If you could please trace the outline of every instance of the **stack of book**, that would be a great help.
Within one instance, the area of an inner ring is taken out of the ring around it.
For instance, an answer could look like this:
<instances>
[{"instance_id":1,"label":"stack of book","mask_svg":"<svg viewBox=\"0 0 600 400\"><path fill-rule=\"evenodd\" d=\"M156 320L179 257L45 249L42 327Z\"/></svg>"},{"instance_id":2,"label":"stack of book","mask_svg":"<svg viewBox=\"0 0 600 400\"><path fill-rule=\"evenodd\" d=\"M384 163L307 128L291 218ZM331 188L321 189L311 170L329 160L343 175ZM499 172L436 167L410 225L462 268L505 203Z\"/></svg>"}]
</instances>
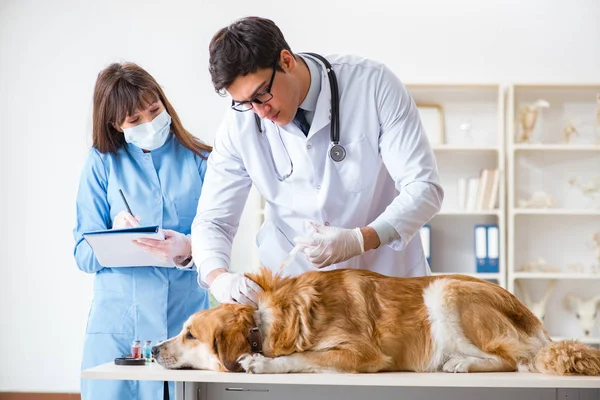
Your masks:
<instances>
[{"instance_id":1,"label":"stack of book","mask_svg":"<svg viewBox=\"0 0 600 400\"><path fill-rule=\"evenodd\" d=\"M495 209L497 204L500 178L500 172L496 169L482 169L479 177L464 178L460 178L458 184L458 208L464 210L471 210L478 211Z\"/></svg>"}]
</instances>

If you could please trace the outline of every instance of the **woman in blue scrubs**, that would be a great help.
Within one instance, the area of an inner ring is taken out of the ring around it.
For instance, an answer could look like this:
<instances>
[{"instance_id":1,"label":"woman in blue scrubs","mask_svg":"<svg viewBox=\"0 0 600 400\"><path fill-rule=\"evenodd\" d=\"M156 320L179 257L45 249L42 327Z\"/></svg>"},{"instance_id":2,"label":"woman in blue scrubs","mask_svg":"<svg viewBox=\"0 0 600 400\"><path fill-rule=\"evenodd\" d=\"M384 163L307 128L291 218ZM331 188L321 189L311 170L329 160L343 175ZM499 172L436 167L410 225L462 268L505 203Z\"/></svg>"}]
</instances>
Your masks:
<instances>
[{"instance_id":1,"label":"woman in blue scrubs","mask_svg":"<svg viewBox=\"0 0 600 400\"><path fill-rule=\"evenodd\" d=\"M82 369L113 361L117 357L131 353L132 340L151 340L155 344L179 333L185 320L196 311L208 308L208 293L197 284L198 275L192 259L189 236L206 170L206 160L211 149L184 129L177 114L154 78L137 65L131 63L114 64L103 70L97 78L93 99L93 144L81 177L76 204L77 224L74 230L76 262L80 270L95 275L94 296L87 322ZM140 225L158 225L165 231L165 242L149 240L139 245L164 260L172 261L173 267L131 267L105 268L99 264L91 248L81 235L87 231L135 226ZM82 400L163 399L163 382L82 380ZM119 191L122 190L133 214L129 214Z\"/></svg>"}]
</instances>

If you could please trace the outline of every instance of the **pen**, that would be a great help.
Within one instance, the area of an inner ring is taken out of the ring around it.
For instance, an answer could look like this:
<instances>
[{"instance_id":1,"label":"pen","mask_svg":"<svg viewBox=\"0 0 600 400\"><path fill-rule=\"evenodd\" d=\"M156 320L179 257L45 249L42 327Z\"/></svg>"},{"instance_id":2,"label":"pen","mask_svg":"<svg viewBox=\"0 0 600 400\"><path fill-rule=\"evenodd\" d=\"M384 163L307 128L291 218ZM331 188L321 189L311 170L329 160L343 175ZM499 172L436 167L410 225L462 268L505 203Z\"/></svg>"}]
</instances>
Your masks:
<instances>
[{"instance_id":1,"label":"pen","mask_svg":"<svg viewBox=\"0 0 600 400\"><path fill-rule=\"evenodd\" d=\"M127 201L122 190L120 188L119 191L123 200L124 203L129 213L133 216L132 210L131 210Z\"/></svg>"}]
</instances>

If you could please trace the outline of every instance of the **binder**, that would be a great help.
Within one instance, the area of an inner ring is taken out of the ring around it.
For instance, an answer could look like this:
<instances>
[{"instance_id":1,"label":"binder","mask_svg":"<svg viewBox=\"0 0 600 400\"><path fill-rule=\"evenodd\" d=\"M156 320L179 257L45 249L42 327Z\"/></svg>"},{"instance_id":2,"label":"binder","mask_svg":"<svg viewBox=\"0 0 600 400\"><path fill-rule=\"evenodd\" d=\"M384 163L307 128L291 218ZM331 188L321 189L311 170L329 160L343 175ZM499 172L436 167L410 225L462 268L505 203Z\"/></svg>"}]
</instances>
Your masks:
<instances>
[{"instance_id":1,"label":"binder","mask_svg":"<svg viewBox=\"0 0 600 400\"><path fill-rule=\"evenodd\" d=\"M485 272L495 273L499 272L499 229L497 225L488 225L487 228L487 271Z\"/></svg>"},{"instance_id":2,"label":"binder","mask_svg":"<svg viewBox=\"0 0 600 400\"><path fill-rule=\"evenodd\" d=\"M431 265L430 261L431 251L431 230L430 225L424 225L424 226L420 228L419 232L423 248L424 253L427 261L429 265Z\"/></svg>"},{"instance_id":3,"label":"binder","mask_svg":"<svg viewBox=\"0 0 600 400\"><path fill-rule=\"evenodd\" d=\"M83 237L92 248L99 263L105 267L133 267L144 266L173 267L173 264L164 262L133 242L135 239L145 238L165 240L164 232L157 226L144 226L123 229L90 231L83 233Z\"/></svg>"},{"instance_id":4,"label":"binder","mask_svg":"<svg viewBox=\"0 0 600 400\"><path fill-rule=\"evenodd\" d=\"M474 237L475 239L474 246L475 250L476 272L480 273L482 272L486 272L487 260L487 225L475 225Z\"/></svg>"}]
</instances>

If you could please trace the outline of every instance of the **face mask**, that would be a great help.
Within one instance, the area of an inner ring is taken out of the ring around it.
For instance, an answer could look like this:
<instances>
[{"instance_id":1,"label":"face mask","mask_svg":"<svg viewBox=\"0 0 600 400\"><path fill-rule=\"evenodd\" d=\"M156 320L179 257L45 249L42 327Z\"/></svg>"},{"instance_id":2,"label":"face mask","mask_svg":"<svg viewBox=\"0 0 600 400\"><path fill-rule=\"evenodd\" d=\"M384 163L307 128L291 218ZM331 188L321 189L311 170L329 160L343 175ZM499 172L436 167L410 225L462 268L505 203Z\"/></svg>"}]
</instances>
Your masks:
<instances>
[{"instance_id":1,"label":"face mask","mask_svg":"<svg viewBox=\"0 0 600 400\"><path fill-rule=\"evenodd\" d=\"M126 142L131 143L142 149L151 151L159 148L166 142L170 130L171 118L165 109L150 122L137 125L131 128L124 129L124 134Z\"/></svg>"}]
</instances>

